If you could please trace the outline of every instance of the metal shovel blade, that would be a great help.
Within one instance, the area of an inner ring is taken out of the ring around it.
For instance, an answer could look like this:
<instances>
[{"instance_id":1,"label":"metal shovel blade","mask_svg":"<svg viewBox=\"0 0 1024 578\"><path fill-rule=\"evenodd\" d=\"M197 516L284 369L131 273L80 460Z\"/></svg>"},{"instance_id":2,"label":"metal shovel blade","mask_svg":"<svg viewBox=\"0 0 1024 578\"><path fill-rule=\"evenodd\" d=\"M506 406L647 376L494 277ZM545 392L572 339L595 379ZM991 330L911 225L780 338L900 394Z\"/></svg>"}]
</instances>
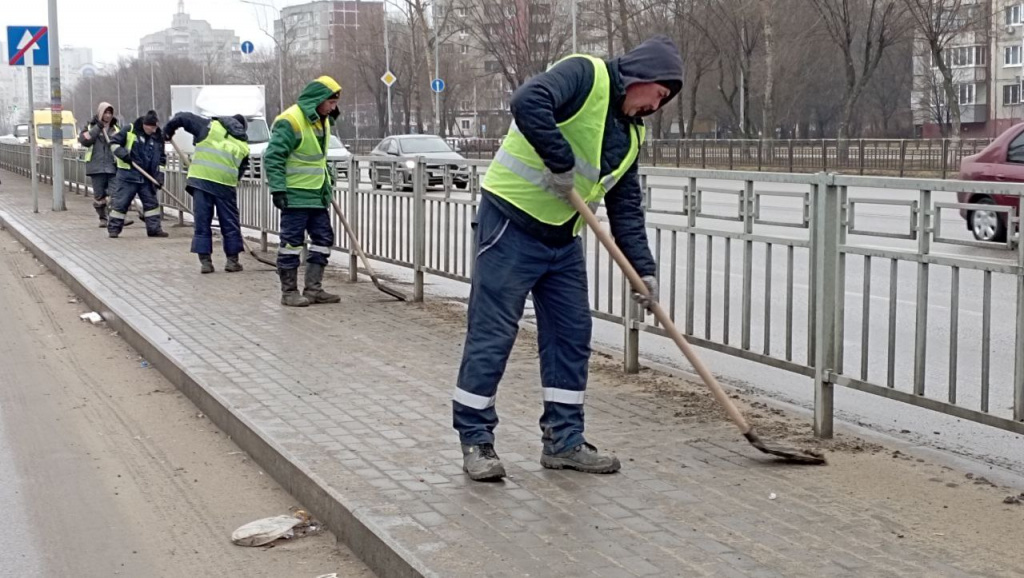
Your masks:
<instances>
[{"instance_id":1,"label":"metal shovel blade","mask_svg":"<svg viewBox=\"0 0 1024 578\"><path fill-rule=\"evenodd\" d=\"M749 443L762 452L768 454L783 458L787 461L795 464L818 465L827 465L825 457L821 454L807 450L799 450L772 445L773 446L766 445L759 437L752 428L744 435Z\"/></svg>"}]
</instances>

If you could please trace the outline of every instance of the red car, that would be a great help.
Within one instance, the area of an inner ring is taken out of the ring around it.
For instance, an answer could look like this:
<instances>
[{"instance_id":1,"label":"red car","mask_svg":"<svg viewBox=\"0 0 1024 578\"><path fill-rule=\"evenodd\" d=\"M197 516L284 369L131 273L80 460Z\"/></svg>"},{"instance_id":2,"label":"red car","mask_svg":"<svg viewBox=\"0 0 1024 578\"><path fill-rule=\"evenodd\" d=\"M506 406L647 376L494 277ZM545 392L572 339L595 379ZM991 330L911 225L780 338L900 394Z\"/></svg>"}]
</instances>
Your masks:
<instances>
[{"instance_id":1,"label":"red car","mask_svg":"<svg viewBox=\"0 0 1024 578\"><path fill-rule=\"evenodd\" d=\"M978 154L966 157L961 161L960 180L1024 183L1024 124L1018 124L1005 131ZM960 210L968 228L978 241L1005 242L1007 233L1006 213L976 209L978 210ZM1014 210L1014 215L1019 214L1019 198L1015 196L962 193L957 195L960 203L1009 206Z\"/></svg>"}]
</instances>

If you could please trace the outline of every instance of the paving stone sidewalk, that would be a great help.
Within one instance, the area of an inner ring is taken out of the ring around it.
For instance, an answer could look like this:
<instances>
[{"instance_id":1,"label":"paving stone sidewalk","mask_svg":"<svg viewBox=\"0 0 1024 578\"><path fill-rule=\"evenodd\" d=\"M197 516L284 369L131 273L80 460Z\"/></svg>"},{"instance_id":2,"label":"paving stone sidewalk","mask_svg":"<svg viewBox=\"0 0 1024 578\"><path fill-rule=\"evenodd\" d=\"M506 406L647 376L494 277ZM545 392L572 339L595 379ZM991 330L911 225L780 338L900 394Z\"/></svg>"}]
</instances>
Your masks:
<instances>
[{"instance_id":1,"label":"paving stone sidewalk","mask_svg":"<svg viewBox=\"0 0 1024 578\"><path fill-rule=\"evenodd\" d=\"M148 239L140 226L132 226L116 241L97 228L89 201L69 194L67 212L32 214L27 180L3 172L0 221L45 253L151 340L173 343L174 361L256 432L280 446L339 502L321 502L320 508L341 507L352 513L421 574L441 576L1024 576L1018 541L1024 529L1024 507L1001 504L1009 489L965 482L965 472L908 457L902 452L847 438L827 445L831 466L785 467L755 452L716 411L700 385L658 375L623 376L614 362L596 356L586 405L590 441L621 456L625 466L618 475L598 476L541 469L538 420L542 408L535 346L529 333L521 336L499 395L498 449L511 476L502 484L478 484L464 478L457 438L451 427L450 397L462 350L463 330L460 309L427 299L427 304L396 303L365 282L346 284L341 270L329 274L324 286L342 294L342 304L288 310L280 307L276 273L245 255L243 274L224 274L222 255L215 256L217 274L199 276L197 259L188 252L191 229L167 226L171 239ZM752 410L770 435L808 436L807 420L756 404ZM356 554L370 547L355 543ZM333 528L344 540L348 530Z\"/></svg>"}]
</instances>

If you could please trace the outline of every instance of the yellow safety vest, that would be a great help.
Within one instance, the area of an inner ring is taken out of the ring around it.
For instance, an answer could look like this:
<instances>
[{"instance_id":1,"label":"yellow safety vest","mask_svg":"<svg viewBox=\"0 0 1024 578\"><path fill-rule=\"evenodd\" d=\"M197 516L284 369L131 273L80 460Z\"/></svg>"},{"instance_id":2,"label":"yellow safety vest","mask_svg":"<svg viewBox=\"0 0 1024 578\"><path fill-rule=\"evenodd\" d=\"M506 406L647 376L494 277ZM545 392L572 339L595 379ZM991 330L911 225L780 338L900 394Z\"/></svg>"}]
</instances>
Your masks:
<instances>
[{"instance_id":1,"label":"yellow safety vest","mask_svg":"<svg viewBox=\"0 0 1024 578\"><path fill-rule=\"evenodd\" d=\"M593 63L595 74L590 93L580 110L571 118L557 125L572 149L575 159L575 188L585 202L594 207L612 189L633 164L639 153L639 148L645 137L645 128L641 125L632 126L630 132L630 149L620 165L604 178L600 173L604 130L611 100L611 80L604 61L588 55L573 55L565 58L582 57ZM507 136L488 169L482 185L485 189L515 206L543 223L556 226L565 224L577 214L574 208L546 191L544 179L545 165L534 149L513 123ZM579 233L584 223L580 216L575 225L575 232Z\"/></svg>"},{"instance_id":2,"label":"yellow safety vest","mask_svg":"<svg viewBox=\"0 0 1024 578\"><path fill-rule=\"evenodd\" d=\"M249 147L247 143L228 134L225 127L218 120L212 120L210 126L209 133L204 140L196 144L195 153L188 172L188 178L196 178L232 187L236 187L238 183L238 170L245 157L249 155Z\"/></svg>"},{"instance_id":3,"label":"yellow safety vest","mask_svg":"<svg viewBox=\"0 0 1024 578\"><path fill-rule=\"evenodd\" d=\"M313 126L302 112L301 108L296 104L288 108L275 119L275 123L279 120L284 119L288 121L297 132L301 132L302 139L298 148L291 152L286 161L286 185L288 189L320 190L323 186L327 177L327 149L316 136ZM330 133L330 119L326 117L323 121L324 136Z\"/></svg>"}]
</instances>

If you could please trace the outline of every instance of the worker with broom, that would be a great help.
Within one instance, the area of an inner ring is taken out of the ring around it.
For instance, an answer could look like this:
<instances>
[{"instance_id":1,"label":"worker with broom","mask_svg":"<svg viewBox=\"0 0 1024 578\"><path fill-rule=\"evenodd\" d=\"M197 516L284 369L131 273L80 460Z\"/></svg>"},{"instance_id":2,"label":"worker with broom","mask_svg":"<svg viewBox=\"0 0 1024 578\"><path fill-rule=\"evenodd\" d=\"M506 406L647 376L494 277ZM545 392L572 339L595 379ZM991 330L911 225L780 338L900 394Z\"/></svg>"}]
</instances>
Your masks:
<instances>
[{"instance_id":1,"label":"worker with broom","mask_svg":"<svg viewBox=\"0 0 1024 578\"><path fill-rule=\"evenodd\" d=\"M120 131L120 124L114 113L114 108L110 103L100 102L95 115L78 138L79 143L87 150L85 154L86 174L90 179L93 191L93 206L99 218L99 227L106 229L108 225L108 216L110 197L117 170L115 159L109 145L110 139ZM125 221L124 226L130 225L133 221Z\"/></svg>"},{"instance_id":2,"label":"worker with broom","mask_svg":"<svg viewBox=\"0 0 1024 578\"><path fill-rule=\"evenodd\" d=\"M163 166L166 162L163 138L156 112L151 110L130 125L126 126L110 139L110 146L116 159L117 171L112 205L109 214L107 229L110 238L117 238L122 231L127 211L137 194L143 205L143 216L148 237L168 237L161 224L161 210L154 184L144 175L150 175L162 187L164 180Z\"/></svg>"},{"instance_id":3,"label":"worker with broom","mask_svg":"<svg viewBox=\"0 0 1024 578\"><path fill-rule=\"evenodd\" d=\"M453 422L461 440L466 474L475 481L504 478L505 470L494 448L494 430L499 421L495 408L497 389L517 334L527 295L532 293L537 322L544 410L540 420L543 448L540 463L547 469L572 469L589 473L613 473L621 467L618 458L600 452L584 438L584 397L586 389L592 324L589 306L585 256L579 234L585 224L567 199L574 188L592 208L604 200L615 241L641 276L650 296L637 299L646 307L658 298L656 266L648 245L636 159L645 134L642 118L661 108L683 88L683 64L676 46L664 35L650 39L619 58L607 61L584 55L569 56L520 87L510 100L514 122L486 174L475 227L476 255L472 278L464 353L453 398Z\"/></svg>"},{"instance_id":4,"label":"worker with broom","mask_svg":"<svg viewBox=\"0 0 1024 578\"><path fill-rule=\"evenodd\" d=\"M339 115L337 108L341 86L329 76L322 76L304 86L297 102L275 118L269 143L264 156L264 166L274 204L280 211L280 242L277 263L282 292L281 302L283 306L300 307L323 303L338 303L341 297L323 290L322 280L335 239L329 211L333 195L334 176L326 164L331 121ZM307 232L311 242L308 248L303 294L298 292L298 267Z\"/></svg>"},{"instance_id":5,"label":"worker with broom","mask_svg":"<svg viewBox=\"0 0 1024 578\"><path fill-rule=\"evenodd\" d=\"M249 161L249 147L247 143L247 121L243 115L209 119L183 110L171 118L162 131L165 139L170 142L179 127L192 135L195 146L195 153L188 168L186 190L193 197L194 229L191 251L199 256L201 274L213 273L215 269L212 261L213 241L211 226L215 211L219 221L226 261L224 270L230 273L244 270L238 256L244 249L236 189L239 181L247 169Z\"/></svg>"}]
</instances>

